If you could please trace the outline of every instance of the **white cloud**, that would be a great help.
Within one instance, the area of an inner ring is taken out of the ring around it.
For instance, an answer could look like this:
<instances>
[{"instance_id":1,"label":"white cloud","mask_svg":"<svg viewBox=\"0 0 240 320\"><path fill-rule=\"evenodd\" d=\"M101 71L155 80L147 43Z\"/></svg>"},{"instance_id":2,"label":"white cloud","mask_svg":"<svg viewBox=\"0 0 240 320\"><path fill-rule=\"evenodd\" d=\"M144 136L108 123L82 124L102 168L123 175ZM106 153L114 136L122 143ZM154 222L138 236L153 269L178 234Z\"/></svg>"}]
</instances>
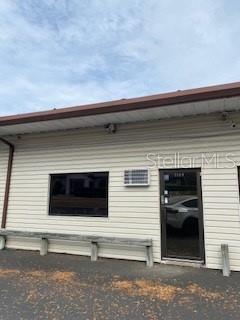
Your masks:
<instances>
[{"instance_id":1,"label":"white cloud","mask_svg":"<svg viewBox=\"0 0 240 320\"><path fill-rule=\"evenodd\" d=\"M240 8L238 1L210 0L189 1L157 0L106 0L72 1L56 0L33 1L1 0L0 8L0 114L39 110L49 108L144 95L166 91L198 86L239 80L240 68L238 36L240 31L240 23L237 13Z\"/></svg>"}]
</instances>

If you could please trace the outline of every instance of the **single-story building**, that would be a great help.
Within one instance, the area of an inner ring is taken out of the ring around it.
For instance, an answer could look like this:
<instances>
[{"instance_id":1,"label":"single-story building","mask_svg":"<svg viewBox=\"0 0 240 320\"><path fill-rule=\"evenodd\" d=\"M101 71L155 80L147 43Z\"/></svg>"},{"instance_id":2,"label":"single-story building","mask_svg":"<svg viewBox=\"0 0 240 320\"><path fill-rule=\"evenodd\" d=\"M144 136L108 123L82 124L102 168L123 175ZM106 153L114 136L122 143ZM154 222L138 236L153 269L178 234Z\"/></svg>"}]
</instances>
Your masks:
<instances>
[{"instance_id":1,"label":"single-story building","mask_svg":"<svg viewBox=\"0 0 240 320\"><path fill-rule=\"evenodd\" d=\"M128 99L19 115L0 117L0 215L2 229L102 236L153 239L153 262L177 262L186 261L217 269L222 268L221 245L228 244L231 270L240 270L240 215L238 166L240 162L240 83L236 83L179 91L132 99ZM99 247L99 256L103 257L138 260L145 260L145 254L142 248L117 245L110 243ZM90 255L90 246L86 243L68 242L60 240L52 240L49 244L49 251L73 254ZM6 244L8 248L35 250L39 248L38 239L9 237Z\"/></svg>"}]
</instances>

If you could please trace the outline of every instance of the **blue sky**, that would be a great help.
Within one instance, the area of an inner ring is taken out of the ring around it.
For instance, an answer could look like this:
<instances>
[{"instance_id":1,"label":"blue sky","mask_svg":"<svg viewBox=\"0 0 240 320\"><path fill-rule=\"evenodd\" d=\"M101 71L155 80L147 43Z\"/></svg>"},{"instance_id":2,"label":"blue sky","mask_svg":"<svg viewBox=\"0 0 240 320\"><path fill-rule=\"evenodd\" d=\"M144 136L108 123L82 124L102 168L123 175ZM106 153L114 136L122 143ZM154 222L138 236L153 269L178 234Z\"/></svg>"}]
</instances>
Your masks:
<instances>
[{"instance_id":1,"label":"blue sky","mask_svg":"<svg viewBox=\"0 0 240 320\"><path fill-rule=\"evenodd\" d=\"M139 96L175 90L236 81L240 80L240 1L207 0L61 0L0 0L0 115L19 113L87 103Z\"/></svg>"}]
</instances>

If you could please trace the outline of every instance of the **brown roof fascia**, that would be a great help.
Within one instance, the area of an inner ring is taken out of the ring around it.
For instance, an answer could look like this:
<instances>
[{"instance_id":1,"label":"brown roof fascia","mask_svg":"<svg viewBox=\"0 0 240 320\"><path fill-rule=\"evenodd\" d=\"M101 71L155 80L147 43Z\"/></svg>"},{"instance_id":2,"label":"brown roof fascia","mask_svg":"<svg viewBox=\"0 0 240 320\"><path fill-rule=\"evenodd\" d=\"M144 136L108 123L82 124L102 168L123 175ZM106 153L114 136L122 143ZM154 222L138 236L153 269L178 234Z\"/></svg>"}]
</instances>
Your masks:
<instances>
[{"instance_id":1,"label":"brown roof fascia","mask_svg":"<svg viewBox=\"0 0 240 320\"><path fill-rule=\"evenodd\" d=\"M120 112L144 109L186 103L208 100L226 98L237 96L240 96L240 82L236 82L234 83L205 87L195 89L183 90L160 94L137 98L125 99L85 105L80 106L63 108L40 112L29 113L4 117L0 117L0 126L14 125L19 124L55 120L78 117L103 114L107 113Z\"/></svg>"}]
</instances>

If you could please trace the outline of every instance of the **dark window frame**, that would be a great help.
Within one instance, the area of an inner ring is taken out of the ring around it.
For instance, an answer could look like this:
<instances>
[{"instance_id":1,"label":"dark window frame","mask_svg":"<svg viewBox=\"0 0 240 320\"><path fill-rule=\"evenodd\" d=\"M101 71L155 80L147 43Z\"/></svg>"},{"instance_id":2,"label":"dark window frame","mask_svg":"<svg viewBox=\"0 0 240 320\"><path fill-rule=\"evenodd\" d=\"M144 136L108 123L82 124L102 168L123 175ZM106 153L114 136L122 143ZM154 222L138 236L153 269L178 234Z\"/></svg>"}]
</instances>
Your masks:
<instances>
[{"instance_id":1,"label":"dark window frame","mask_svg":"<svg viewBox=\"0 0 240 320\"><path fill-rule=\"evenodd\" d=\"M238 186L239 200L240 198L240 166L237 166L237 170L238 182Z\"/></svg>"},{"instance_id":2,"label":"dark window frame","mask_svg":"<svg viewBox=\"0 0 240 320\"><path fill-rule=\"evenodd\" d=\"M48 214L49 216L68 217L73 217L98 218L108 218L109 216L109 172L107 171L90 171L92 172L87 172L63 173L59 173L49 174L49 191L48 193L49 197L48 210ZM105 174L106 176L106 184L107 188L106 193L106 213L104 214L92 214L72 213L56 213L52 212L52 191L53 185L52 187L53 182L54 182L52 178L58 176L64 176L66 177L70 175L83 175L86 174Z\"/></svg>"}]
</instances>

